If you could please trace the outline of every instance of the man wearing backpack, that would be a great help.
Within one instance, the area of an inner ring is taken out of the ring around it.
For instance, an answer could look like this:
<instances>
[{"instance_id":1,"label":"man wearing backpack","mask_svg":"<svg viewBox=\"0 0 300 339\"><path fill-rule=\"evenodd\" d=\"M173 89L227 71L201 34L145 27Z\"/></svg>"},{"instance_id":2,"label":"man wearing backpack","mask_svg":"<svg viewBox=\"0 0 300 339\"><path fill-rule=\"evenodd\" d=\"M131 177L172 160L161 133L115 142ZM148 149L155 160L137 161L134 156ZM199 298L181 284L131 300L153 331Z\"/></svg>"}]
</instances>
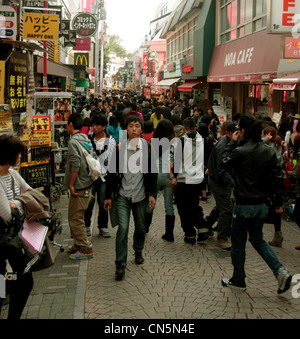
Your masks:
<instances>
[{"instance_id":1,"label":"man wearing backpack","mask_svg":"<svg viewBox=\"0 0 300 339\"><path fill-rule=\"evenodd\" d=\"M86 232L86 228L84 222L84 216L85 212L88 207L91 196L91 189L93 182L89 175L88 166L85 157L81 148L82 147L89 151L92 149L92 145L86 135L80 133L83 124L83 120L80 114L74 113L68 118L67 131L71 138L68 145L68 151L65 176L63 186L65 190L69 189L70 195L68 213L68 220L72 237L74 241L74 245L69 247L70 259L80 260L81 259L88 259L93 257L92 245L88 240Z\"/></svg>"}]
</instances>

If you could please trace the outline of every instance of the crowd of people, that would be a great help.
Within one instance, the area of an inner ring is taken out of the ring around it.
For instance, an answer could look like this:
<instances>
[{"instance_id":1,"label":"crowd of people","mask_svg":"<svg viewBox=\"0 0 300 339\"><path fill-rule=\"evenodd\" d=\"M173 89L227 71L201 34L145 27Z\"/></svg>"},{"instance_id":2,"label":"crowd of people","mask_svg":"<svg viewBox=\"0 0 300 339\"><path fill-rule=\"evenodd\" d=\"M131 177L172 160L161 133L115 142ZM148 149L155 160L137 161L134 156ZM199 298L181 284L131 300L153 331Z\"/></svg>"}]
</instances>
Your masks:
<instances>
[{"instance_id":1,"label":"crowd of people","mask_svg":"<svg viewBox=\"0 0 300 339\"><path fill-rule=\"evenodd\" d=\"M283 240L281 229L284 189L283 183L284 169L284 153L293 151L296 159L298 137L294 121L287 122L284 116L278 128L270 118L258 119L253 116L238 114L232 120L221 123L211 106L205 112L192 99L180 100L169 100L164 97L149 100L135 95L122 95L116 94L106 96L100 99L92 98L82 113L85 119L90 119L89 137L94 146L94 150L100 152L106 163L104 175L106 179L105 185L100 179L93 184L100 210L98 226L102 236L110 237L108 225L108 213L115 213L118 227L116 239L116 280L124 279L127 262L127 242L130 212L133 212L135 227L134 237L135 263L141 265L144 261L142 254L144 245L145 235L150 229L155 209L157 190L163 190L165 213L165 228L161 239L173 242L175 221L174 204L177 208L185 242L189 244L201 243L217 231L217 245L226 250L231 250L234 273L231 279L222 279L222 285L244 289L246 285L244 268L245 256L245 244L248 232L252 244L272 270L279 283L278 293L282 293L290 287L291 275L278 260L270 245L281 247ZM132 166L131 157L146 149L149 158L156 152L156 171L141 168L135 163L133 172L129 170ZM89 258L93 256L92 248L83 249L75 243L70 249L72 258ZM272 223L274 227L274 239L268 243L263 240L262 230L264 223ZM204 216L200 202L205 202L210 196L214 196L216 204L209 215ZM154 147L154 140L168 140L170 147L166 149ZM128 155L110 168L114 152L118 153L117 160L124 151ZM101 123L102 136L97 137L98 121L100 115L104 119ZM89 225L90 211L87 219L82 213L82 229ZM179 143L171 142L179 139Z\"/></svg>"},{"instance_id":2,"label":"crowd of people","mask_svg":"<svg viewBox=\"0 0 300 339\"><path fill-rule=\"evenodd\" d=\"M98 225L100 235L109 239L109 219L113 227L117 227L116 242L115 278L120 281L125 277L128 248L128 234L131 212L134 220L133 244L136 265L144 264L143 252L146 234L151 231L151 225L155 212L157 192L163 190L165 215L162 239L174 243L175 209L176 205L185 243L192 244L203 242L216 231L218 245L225 250L231 250L233 273L231 278L223 278L221 282L224 287L246 288L245 249L247 238L270 268L278 282L278 294L284 293L290 287L292 276L280 262L271 246L282 246L281 216L283 212L284 182L284 173L296 181L296 193L300 194L300 168L295 163L300 160L300 125L296 119L284 115L278 127L270 118L260 120L251 115L240 114L222 124L210 106L205 112L192 100L168 100L164 97L149 100L135 95L115 93L101 97L79 98L73 107L73 112L68 118L67 131L71 138L69 143L64 188L70 192L68 220L74 245L69 246L69 257L73 260L89 259L94 256L92 243L89 239L92 213L96 199L99 206ZM24 146L13 136L0 136L0 193L3 197L0 206L0 219L8 224L12 221L11 208L22 211L15 198L30 188L17 172L10 169L17 164ZM12 319L20 317L33 284L31 273L23 275L14 255L8 251L4 243L0 241L0 274L4 274L6 258L21 277L13 291L9 315ZM102 175L94 182L90 176L83 148L100 161ZM268 243L263 238L263 226L266 222L274 224L274 239ZM212 196L215 200L215 206L206 217L200 205ZM299 194L295 206L294 216L296 223L300 226ZM291 159L295 165L287 170L285 159Z\"/></svg>"}]
</instances>

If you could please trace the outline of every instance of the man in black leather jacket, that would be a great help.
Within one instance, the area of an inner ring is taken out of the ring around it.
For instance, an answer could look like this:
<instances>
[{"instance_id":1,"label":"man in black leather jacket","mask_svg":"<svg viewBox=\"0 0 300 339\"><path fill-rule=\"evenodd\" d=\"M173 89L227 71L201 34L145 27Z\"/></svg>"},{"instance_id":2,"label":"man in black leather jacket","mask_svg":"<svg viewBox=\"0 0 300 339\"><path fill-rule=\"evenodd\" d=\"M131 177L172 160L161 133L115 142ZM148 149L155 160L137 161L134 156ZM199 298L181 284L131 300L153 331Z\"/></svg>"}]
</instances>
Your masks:
<instances>
[{"instance_id":1,"label":"man in black leather jacket","mask_svg":"<svg viewBox=\"0 0 300 339\"><path fill-rule=\"evenodd\" d=\"M262 231L263 225L269 211L268 202L270 199L275 206L277 213L282 213L282 203L283 181L281 168L278 166L275 151L269 146L261 141L262 128L260 122L251 115L242 115L239 121L239 131L234 133L232 139L225 149L223 157L223 162L227 169L233 171L235 202L233 213L232 232L231 239L232 243L231 254L234 271L231 279L222 278L222 285L228 287L233 287L246 290L245 278L246 276L244 267L245 263L245 250L248 234L249 232L249 240L253 246L272 270L278 282L278 289L277 293L280 294L288 290L290 286L292 277L285 267L280 263L276 255L270 246L264 241ZM239 138L242 142L241 147L237 147Z\"/></svg>"}]
</instances>

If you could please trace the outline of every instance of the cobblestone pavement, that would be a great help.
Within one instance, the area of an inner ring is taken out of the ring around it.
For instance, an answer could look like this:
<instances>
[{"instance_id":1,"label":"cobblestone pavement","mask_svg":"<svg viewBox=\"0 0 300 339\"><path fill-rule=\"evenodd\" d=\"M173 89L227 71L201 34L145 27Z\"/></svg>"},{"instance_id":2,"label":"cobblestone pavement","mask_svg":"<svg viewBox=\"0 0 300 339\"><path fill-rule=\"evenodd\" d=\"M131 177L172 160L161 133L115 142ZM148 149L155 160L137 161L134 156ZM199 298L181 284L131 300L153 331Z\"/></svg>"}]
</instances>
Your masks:
<instances>
[{"instance_id":1,"label":"cobblestone pavement","mask_svg":"<svg viewBox=\"0 0 300 339\"><path fill-rule=\"evenodd\" d=\"M161 239L164 229L164 217L163 196L159 194L151 228L146 238L144 253L145 261L143 265L135 265L132 243L133 220L130 228L128 262L125 278L122 282L114 280L115 268L115 239L116 229L110 229L111 238L106 239L98 235L98 229L94 225L92 241L95 255L93 259L79 262L70 260L66 251L58 251L56 262L54 266L46 270L34 273L35 284L21 318L31 319L174 319L300 319L300 300L292 296L293 289L297 292L296 282L292 284L292 288L283 295L277 295L277 283L271 271L248 241L246 262L247 284L247 291L242 291L221 287L221 277L231 277L232 269L230 253L221 249L216 246L216 234L203 244L188 245L184 243L178 215L176 210L175 243L170 243ZM283 218L282 229L284 240L282 248L273 248L281 261L293 275L300 274L300 251L295 251L294 246L300 244L300 230L293 221L288 222ZM67 196L62 196L61 209L63 213L63 232L54 239L65 247L71 242L67 220ZM273 225L264 225L264 236L267 241L272 240L274 229ZM211 197L207 203L200 202L206 216L214 206L214 201ZM1 317L7 317L7 306Z\"/></svg>"}]
</instances>

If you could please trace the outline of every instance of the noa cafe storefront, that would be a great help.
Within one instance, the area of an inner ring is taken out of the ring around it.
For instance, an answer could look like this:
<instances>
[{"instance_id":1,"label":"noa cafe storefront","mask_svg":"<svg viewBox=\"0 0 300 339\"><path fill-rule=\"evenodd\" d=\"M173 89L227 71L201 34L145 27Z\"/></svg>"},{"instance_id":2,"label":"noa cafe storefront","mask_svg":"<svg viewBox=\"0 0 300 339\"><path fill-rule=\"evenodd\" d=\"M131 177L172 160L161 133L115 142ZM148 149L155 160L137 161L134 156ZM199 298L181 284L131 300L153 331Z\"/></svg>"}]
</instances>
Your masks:
<instances>
[{"instance_id":1,"label":"noa cafe storefront","mask_svg":"<svg viewBox=\"0 0 300 339\"><path fill-rule=\"evenodd\" d=\"M207 79L208 83L220 83L221 97L233 97L232 105L233 115L242 112L255 114L257 113L263 116L273 115L275 99L272 85L273 79L277 78L277 72L281 54L281 35L269 34L264 30L240 39L215 47L213 54Z\"/></svg>"}]
</instances>

